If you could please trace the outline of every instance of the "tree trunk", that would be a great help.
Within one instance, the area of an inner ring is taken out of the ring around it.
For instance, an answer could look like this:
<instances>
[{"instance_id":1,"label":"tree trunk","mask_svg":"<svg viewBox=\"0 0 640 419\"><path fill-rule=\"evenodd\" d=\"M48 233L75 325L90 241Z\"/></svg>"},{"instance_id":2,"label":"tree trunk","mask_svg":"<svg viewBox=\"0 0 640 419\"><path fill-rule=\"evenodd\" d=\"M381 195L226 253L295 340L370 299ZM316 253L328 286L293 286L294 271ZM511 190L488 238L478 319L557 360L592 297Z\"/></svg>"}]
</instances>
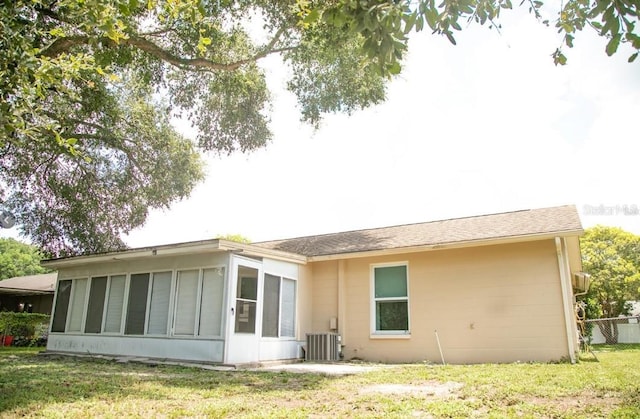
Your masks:
<instances>
[{"instance_id":1,"label":"tree trunk","mask_svg":"<svg viewBox=\"0 0 640 419\"><path fill-rule=\"evenodd\" d=\"M599 328L601 332L605 339L606 344L618 344L618 329L616 320L605 320L597 322Z\"/></svg>"}]
</instances>

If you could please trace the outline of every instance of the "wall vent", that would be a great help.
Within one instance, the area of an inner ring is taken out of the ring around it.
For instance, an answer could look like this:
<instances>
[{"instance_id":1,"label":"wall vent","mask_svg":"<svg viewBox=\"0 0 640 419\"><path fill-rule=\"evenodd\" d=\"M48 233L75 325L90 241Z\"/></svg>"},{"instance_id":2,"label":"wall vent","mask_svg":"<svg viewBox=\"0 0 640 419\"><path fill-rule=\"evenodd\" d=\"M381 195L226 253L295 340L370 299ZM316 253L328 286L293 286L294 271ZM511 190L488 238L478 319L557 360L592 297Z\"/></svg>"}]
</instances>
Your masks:
<instances>
[{"instance_id":1,"label":"wall vent","mask_svg":"<svg viewBox=\"0 0 640 419\"><path fill-rule=\"evenodd\" d=\"M313 333L306 335L306 350L305 361L340 361L340 336L335 333Z\"/></svg>"}]
</instances>

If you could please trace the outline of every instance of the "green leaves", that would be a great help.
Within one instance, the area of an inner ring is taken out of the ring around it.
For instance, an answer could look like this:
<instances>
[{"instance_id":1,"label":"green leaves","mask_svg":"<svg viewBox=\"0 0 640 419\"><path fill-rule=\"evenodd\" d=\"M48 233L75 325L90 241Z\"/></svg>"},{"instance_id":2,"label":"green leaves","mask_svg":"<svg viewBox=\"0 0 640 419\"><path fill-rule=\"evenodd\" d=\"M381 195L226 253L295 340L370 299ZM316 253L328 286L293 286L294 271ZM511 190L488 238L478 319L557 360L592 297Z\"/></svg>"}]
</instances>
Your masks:
<instances>
[{"instance_id":1,"label":"green leaves","mask_svg":"<svg viewBox=\"0 0 640 419\"><path fill-rule=\"evenodd\" d=\"M615 227L597 226L586 230L580 242L583 261L583 270L591 275L591 286L587 297L595 302L596 315L602 317L615 317L626 314L628 309L627 301L640 299L640 237Z\"/></svg>"},{"instance_id":2,"label":"green leaves","mask_svg":"<svg viewBox=\"0 0 640 419\"><path fill-rule=\"evenodd\" d=\"M617 50L619 45L622 38L622 34L618 33L617 34L613 36L607 44L606 48L606 52L608 56L610 56L614 54Z\"/></svg>"},{"instance_id":3,"label":"green leaves","mask_svg":"<svg viewBox=\"0 0 640 419\"><path fill-rule=\"evenodd\" d=\"M0 280L14 277L39 274L48 272L40 266L40 262L44 257L37 247L23 243L11 238L0 238Z\"/></svg>"},{"instance_id":4,"label":"green leaves","mask_svg":"<svg viewBox=\"0 0 640 419\"><path fill-rule=\"evenodd\" d=\"M401 60L406 50L406 35L413 30L420 31L427 25L434 33L445 36L453 45L457 43L453 32L462 30L462 22L475 22L483 25L488 23L491 28L500 29L499 19L501 10L513 9L512 0L443 0L438 4L434 0L398 1L391 4L377 0L340 0L337 4L324 11L323 15L327 23L340 27L347 25L363 38L363 48L371 59L377 61L383 74L393 67L388 64ZM557 11L555 25L564 45L569 48L573 47L576 33L589 26L597 29L600 35L608 39L605 51L609 56L618 51L620 44L627 44L637 51L629 57L629 63L634 61L640 48L640 43L635 27L640 15L638 0L599 0L591 2L584 0L568 0ZM543 24L548 25L550 20L542 20L541 9L544 5L541 0L524 0L519 4L528 8L530 13ZM555 65L566 65L567 58L559 47L552 55ZM398 43L388 42L387 36Z\"/></svg>"}]
</instances>

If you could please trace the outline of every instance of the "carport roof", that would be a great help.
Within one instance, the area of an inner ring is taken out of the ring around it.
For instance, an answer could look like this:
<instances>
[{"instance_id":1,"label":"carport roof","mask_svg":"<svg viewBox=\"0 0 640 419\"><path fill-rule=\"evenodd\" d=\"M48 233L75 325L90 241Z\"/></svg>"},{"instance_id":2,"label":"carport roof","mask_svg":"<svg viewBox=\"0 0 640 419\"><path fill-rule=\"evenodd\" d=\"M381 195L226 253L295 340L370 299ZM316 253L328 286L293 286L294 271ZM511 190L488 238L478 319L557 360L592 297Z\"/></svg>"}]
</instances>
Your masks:
<instances>
[{"instance_id":1,"label":"carport roof","mask_svg":"<svg viewBox=\"0 0 640 419\"><path fill-rule=\"evenodd\" d=\"M0 293L7 294L53 294L57 277L57 273L46 273L48 274L43 274L15 277L0 281Z\"/></svg>"}]
</instances>

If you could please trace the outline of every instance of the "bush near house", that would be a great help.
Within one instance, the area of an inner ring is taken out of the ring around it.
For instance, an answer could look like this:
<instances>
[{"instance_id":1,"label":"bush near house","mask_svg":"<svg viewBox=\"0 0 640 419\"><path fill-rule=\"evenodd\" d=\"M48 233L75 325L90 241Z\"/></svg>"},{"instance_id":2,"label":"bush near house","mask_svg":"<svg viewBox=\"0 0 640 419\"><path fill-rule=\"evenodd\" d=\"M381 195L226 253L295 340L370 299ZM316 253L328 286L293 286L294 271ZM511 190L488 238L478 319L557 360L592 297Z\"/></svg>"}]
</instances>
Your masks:
<instances>
[{"instance_id":1,"label":"bush near house","mask_svg":"<svg viewBox=\"0 0 640 419\"><path fill-rule=\"evenodd\" d=\"M37 313L0 312L0 336L6 337L12 336L12 346L46 346L50 316L45 314Z\"/></svg>"}]
</instances>

